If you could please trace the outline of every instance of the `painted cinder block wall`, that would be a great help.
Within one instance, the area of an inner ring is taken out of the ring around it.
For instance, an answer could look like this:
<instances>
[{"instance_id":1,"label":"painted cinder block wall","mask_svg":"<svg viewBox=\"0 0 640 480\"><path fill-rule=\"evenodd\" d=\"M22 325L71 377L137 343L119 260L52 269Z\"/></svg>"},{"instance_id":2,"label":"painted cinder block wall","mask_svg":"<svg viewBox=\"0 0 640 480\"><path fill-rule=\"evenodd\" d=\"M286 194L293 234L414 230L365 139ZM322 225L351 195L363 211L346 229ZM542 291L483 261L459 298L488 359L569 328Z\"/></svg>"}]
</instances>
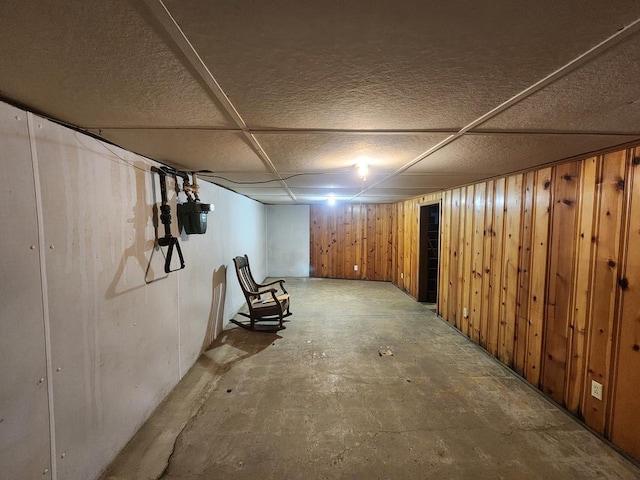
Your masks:
<instances>
[{"instance_id":1,"label":"painted cinder block wall","mask_svg":"<svg viewBox=\"0 0 640 480\"><path fill-rule=\"evenodd\" d=\"M208 338L212 338L244 303L230 259L247 252L256 278L266 277L266 217L264 205L202 181L201 198L215 205L215 211L209 214L207 234L180 237L187 268L164 278L162 253L154 250L153 205L159 201L159 180L148 171L154 162L4 104L0 104L0 157L4 172L0 177L0 218L4 231L0 238L0 471L1 479L49 478L86 480L96 478L197 359ZM169 192L175 214L175 192L169 181Z\"/></svg>"}]
</instances>

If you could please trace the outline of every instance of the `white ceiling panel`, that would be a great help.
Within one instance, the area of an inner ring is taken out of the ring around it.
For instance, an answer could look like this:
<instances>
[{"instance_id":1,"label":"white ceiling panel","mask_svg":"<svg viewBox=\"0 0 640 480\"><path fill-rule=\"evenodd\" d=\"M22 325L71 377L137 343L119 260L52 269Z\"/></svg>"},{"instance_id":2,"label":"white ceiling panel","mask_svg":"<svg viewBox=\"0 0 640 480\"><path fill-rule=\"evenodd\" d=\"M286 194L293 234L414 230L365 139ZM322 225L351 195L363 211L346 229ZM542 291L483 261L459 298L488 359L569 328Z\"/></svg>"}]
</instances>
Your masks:
<instances>
[{"instance_id":1,"label":"white ceiling panel","mask_svg":"<svg viewBox=\"0 0 640 480\"><path fill-rule=\"evenodd\" d=\"M341 173L324 173L312 172L285 176L287 185L291 187L311 187L334 188L363 188L385 178L385 174L369 174L364 181L357 174L355 169L350 168L346 171Z\"/></svg>"},{"instance_id":2,"label":"white ceiling panel","mask_svg":"<svg viewBox=\"0 0 640 480\"><path fill-rule=\"evenodd\" d=\"M275 134L256 134L257 139L271 158L278 171L284 174L307 172L351 173L355 171L354 165L360 159L365 159L369 165L371 174L391 173L415 158L449 135L438 133L404 134L350 134L330 133L308 134Z\"/></svg>"},{"instance_id":3,"label":"white ceiling panel","mask_svg":"<svg viewBox=\"0 0 640 480\"><path fill-rule=\"evenodd\" d=\"M176 166L180 166L195 170L206 169L215 172L246 172L267 173L268 169L248 143L242 133L237 131L228 131L185 129L103 129L95 132L104 138L120 145L126 145L128 149L151 158Z\"/></svg>"},{"instance_id":4,"label":"white ceiling panel","mask_svg":"<svg viewBox=\"0 0 640 480\"><path fill-rule=\"evenodd\" d=\"M240 2L229 0L127 0L35 2L7 0L0 3L0 97L100 135L122 147L177 167L215 171L205 179L269 204L325 202L327 193L357 195L356 202L390 202L497 176L640 139L640 1L542 0L535 2L454 0L447 2L431 0L307 1ZM366 157L371 169L365 182L357 177L353 164ZM452 142L410 167L414 160L452 138Z\"/></svg>"},{"instance_id":5,"label":"white ceiling panel","mask_svg":"<svg viewBox=\"0 0 640 480\"><path fill-rule=\"evenodd\" d=\"M289 195L288 194L285 189L277 186L272 187L246 186L238 186L230 188L233 190L244 195L252 197L277 196Z\"/></svg>"},{"instance_id":6,"label":"white ceiling panel","mask_svg":"<svg viewBox=\"0 0 640 480\"><path fill-rule=\"evenodd\" d=\"M561 66L640 16L640 3L635 0L608 2L589 0L518 2L503 0L484 2L465 0L443 2L418 0L398 2L375 0L345 2L285 0L262 2L164 0L167 7L250 127L353 128L454 128L463 126Z\"/></svg>"},{"instance_id":7,"label":"white ceiling panel","mask_svg":"<svg viewBox=\"0 0 640 480\"><path fill-rule=\"evenodd\" d=\"M365 196L394 196L406 198L414 197L418 196L435 191L442 190L439 188L424 188L426 187L408 188L403 187L401 188L380 188L376 187L366 192Z\"/></svg>"},{"instance_id":8,"label":"white ceiling panel","mask_svg":"<svg viewBox=\"0 0 640 480\"><path fill-rule=\"evenodd\" d=\"M250 197L255 200L264 204L271 205L289 205L293 203L290 197L286 195L278 196L263 196L255 195Z\"/></svg>"},{"instance_id":9,"label":"white ceiling panel","mask_svg":"<svg viewBox=\"0 0 640 480\"><path fill-rule=\"evenodd\" d=\"M223 172L215 174L201 173L200 178L232 190L236 191L244 187L261 186L266 187L279 188L281 186L275 174L252 172Z\"/></svg>"},{"instance_id":10,"label":"white ceiling panel","mask_svg":"<svg viewBox=\"0 0 640 480\"><path fill-rule=\"evenodd\" d=\"M3 0L0 4L0 71L0 94L46 114L82 127L133 126L210 126L223 127L235 125L184 65L181 59L157 32L155 28L133 3L125 0L32 2L20 0Z\"/></svg>"},{"instance_id":11,"label":"white ceiling panel","mask_svg":"<svg viewBox=\"0 0 640 480\"><path fill-rule=\"evenodd\" d=\"M616 47L607 51L591 62L524 100L481 126L480 129L513 131L518 130L640 133L640 34L635 34Z\"/></svg>"},{"instance_id":12,"label":"white ceiling panel","mask_svg":"<svg viewBox=\"0 0 640 480\"><path fill-rule=\"evenodd\" d=\"M407 173L465 173L474 172L483 176L501 175L564 159L570 157L584 154L638 139L638 136L578 135L525 135L511 134L489 135L472 134L464 136L421 161L407 170Z\"/></svg>"},{"instance_id":13,"label":"white ceiling panel","mask_svg":"<svg viewBox=\"0 0 640 480\"><path fill-rule=\"evenodd\" d=\"M378 196L374 195L364 195L359 197L358 197L349 203L360 203L364 204L373 203L393 203L409 199L405 196L395 195L382 195Z\"/></svg>"},{"instance_id":14,"label":"white ceiling panel","mask_svg":"<svg viewBox=\"0 0 640 480\"><path fill-rule=\"evenodd\" d=\"M357 194L363 190L356 188L308 188L291 188L291 190L297 198L307 196L311 196L328 197L329 195L333 195L337 197L346 197L350 198Z\"/></svg>"},{"instance_id":15,"label":"white ceiling panel","mask_svg":"<svg viewBox=\"0 0 640 480\"><path fill-rule=\"evenodd\" d=\"M480 174L463 174L455 175L403 173L389 179L377 185L375 191L379 188L391 188L422 189L440 189L452 186L470 183L483 179L486 175Z\"/></svg>"}]
</instances>

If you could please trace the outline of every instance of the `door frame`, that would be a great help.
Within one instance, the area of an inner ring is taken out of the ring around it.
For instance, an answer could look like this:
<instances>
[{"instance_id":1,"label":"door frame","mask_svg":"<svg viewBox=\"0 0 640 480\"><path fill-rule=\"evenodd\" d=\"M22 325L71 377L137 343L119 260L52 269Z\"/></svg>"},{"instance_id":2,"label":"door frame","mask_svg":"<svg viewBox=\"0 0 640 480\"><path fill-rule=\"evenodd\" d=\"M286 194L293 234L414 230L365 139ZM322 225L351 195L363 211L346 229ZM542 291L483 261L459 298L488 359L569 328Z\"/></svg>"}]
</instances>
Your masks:
<instances>
[{"instance_id":1,"label":"door frame","mask_svg":"<svg viewBox=\"0 0 640 480\"><path fill-rule=\"evenodd\" d=\"M439 200L428 201L418 204L418 233L417 244L418 248L417 259L417 280L416 301L419 297L420 289L420 273L422 256L421 247L421 237L420 239L422 224L422 207L438 205L438 232L437 279L436 309L436 313L440 316L440 293L442 286L441 277L441 250L443 233L442 228L442 215L443 211L442 204L442 199L437 199Z\"/></svg>"}]
</instances>

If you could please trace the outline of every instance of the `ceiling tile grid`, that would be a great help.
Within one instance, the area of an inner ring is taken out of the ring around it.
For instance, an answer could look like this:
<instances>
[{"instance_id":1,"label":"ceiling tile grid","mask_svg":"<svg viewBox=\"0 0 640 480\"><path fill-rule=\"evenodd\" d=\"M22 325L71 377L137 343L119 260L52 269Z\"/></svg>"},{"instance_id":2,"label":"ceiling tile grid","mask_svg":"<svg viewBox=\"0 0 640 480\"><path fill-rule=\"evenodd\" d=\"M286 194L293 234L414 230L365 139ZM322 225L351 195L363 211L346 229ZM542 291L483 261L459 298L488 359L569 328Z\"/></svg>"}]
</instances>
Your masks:
<instances>
[{"instance_id":1,"label":"ceiling tile grid","mask_svg":"<svg viewBox=\"0 0 640 480\"><path fill-rule=\"evenodd\" d=\"M607 2L589 1L539 1L534 4L501 0L489 2L461 1L441 2L417 0L394 2L380 0L345 2L276 1L261 3L226 0L217 2L166 0L165 4L231 100L252 128L332 128L361 129L460 128L559 67L640 16L640 5L634 1Z\"/></svg>"},{"instance_id":2,"label":"ceiling tile grid","mask_svg":"<svg viewBox=\"0 0 640 480\"><path fill-rule=\"evenodd\" d=\"M205 126L226 127L235 126L227 114L193 76L182 60L137 7L125 0L87 1L27 2L19 0L3 0L0 5L0 91L2 95L44 113L81 127L104 127Z\"/></svg>"},{"instance_id":3,"label":"ceiling tile grid","mask_svg":"<svg viewBox=\"0 0 640 480\"><path fill-rule=\"evenodd\" d=\"M474 171L484 177L500 176L568 158L581 155L639 139L640 136L581 135L543 134L536 135L514 134L467 134L421 161L408 169L406 173L457 173L464 175Z\"/></svg>"},{"instance_id":4,"label":"ceiling tile grid","mask_svg":"<svg viewBox=\"0 0 640 480\"><path fill-rule=\"evenodd\" d=\"M450 2L373 0L348 2L275 0L271 2L132 0L33 2L6 0L0 6L0 97L92 132L126 149L187 170L210 170L201 177L267 204L317 203L332 195L344 201L387 203L522 170L640 139L640 21L640 2L582 0L524 2L459 0ZM365 160L371 169L365 181L357 176L353 164Z\"/></svg>"}]
</instances>

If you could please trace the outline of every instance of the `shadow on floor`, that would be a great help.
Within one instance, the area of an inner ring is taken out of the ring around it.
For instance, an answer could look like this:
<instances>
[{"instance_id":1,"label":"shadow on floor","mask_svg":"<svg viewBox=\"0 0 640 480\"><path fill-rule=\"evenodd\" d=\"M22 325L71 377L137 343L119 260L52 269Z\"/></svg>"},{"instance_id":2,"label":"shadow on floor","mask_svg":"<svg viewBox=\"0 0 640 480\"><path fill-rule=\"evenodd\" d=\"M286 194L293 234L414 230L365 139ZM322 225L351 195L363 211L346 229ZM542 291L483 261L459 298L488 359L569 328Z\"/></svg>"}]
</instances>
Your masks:
<instances>
[{"instance_id":1,"label":"shadow on floor","mask_svg":"<svg viewBox=\"0 0 640 480\"><path fill-rule=\"evenodd\" d=\"M144 424L101 476L100 480L148 480L162 478L166 470L180 434L198 413L216 387L222 375L230 370L232 366L257 354L282 337L276 334L257 333L237 328L228 328L220 333L176 387L155 411L151 419Z\"/></svg>"},{"instance_id":2,"label":"shadow on floor","mask_svg":"<svg viewBox=\"0 0 640 480\"><path fill-rule=\"evenodd\" d=\"M246 330L242 328L230 328L222 331L218 337L213 341L209 347L200 357L197 362L206 368L218 374L226 372L235 364L261 352L276 341L283 337L273 332L258 332Z\"/></svg>"}]
</instances>

